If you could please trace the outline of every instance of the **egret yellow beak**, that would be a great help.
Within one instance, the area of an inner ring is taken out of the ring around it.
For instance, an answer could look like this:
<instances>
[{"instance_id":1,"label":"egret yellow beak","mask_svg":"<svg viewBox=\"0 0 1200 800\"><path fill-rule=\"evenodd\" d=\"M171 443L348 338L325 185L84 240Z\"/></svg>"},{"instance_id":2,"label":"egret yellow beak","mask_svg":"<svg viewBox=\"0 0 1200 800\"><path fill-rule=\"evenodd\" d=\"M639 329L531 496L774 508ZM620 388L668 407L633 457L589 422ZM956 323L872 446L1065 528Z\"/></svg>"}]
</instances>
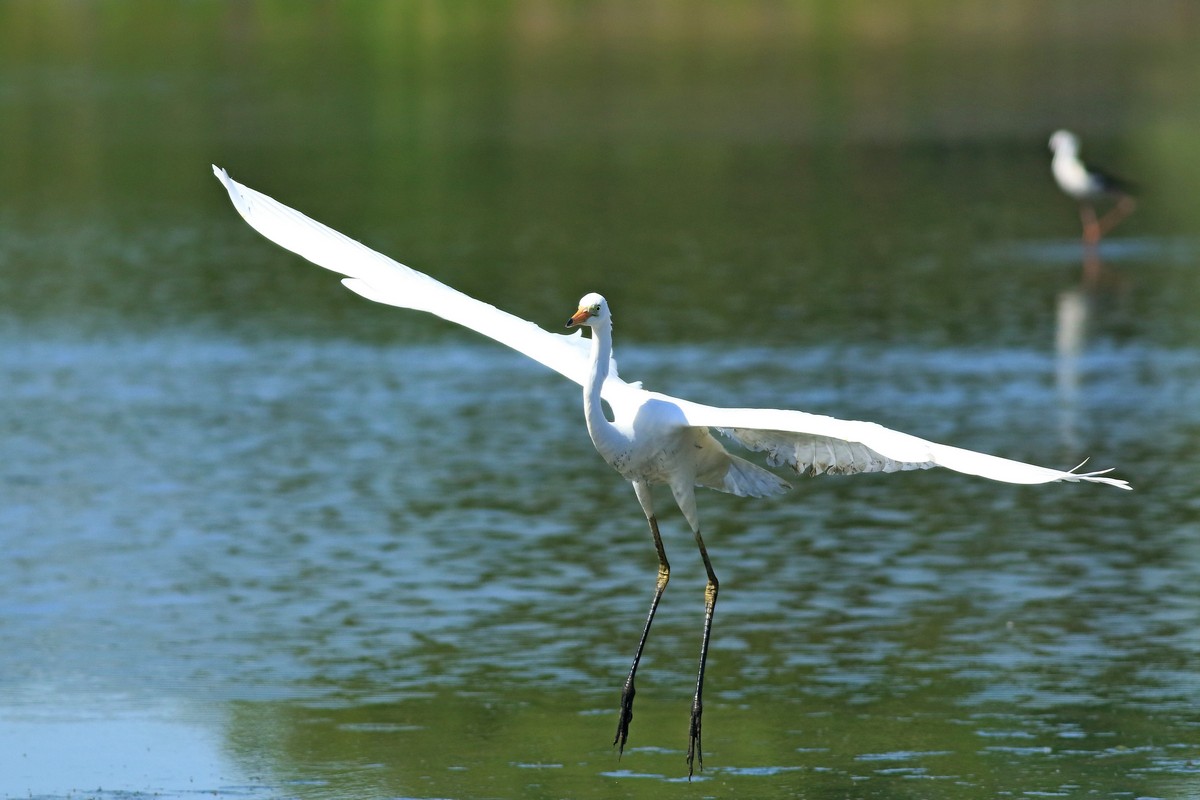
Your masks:
<instances>
[{"instance_id":1,"label":"egret yellow beak","mask_svg":"<svg viewBox=\"0 0 1200 800\"><path fill-rule=\"evenodd\" d=\"M591 314L587 308L579 308L569 319L566 324L567 329L573 327L580 325L585 321L590 318Z\"/></svg>"}]
</instances>

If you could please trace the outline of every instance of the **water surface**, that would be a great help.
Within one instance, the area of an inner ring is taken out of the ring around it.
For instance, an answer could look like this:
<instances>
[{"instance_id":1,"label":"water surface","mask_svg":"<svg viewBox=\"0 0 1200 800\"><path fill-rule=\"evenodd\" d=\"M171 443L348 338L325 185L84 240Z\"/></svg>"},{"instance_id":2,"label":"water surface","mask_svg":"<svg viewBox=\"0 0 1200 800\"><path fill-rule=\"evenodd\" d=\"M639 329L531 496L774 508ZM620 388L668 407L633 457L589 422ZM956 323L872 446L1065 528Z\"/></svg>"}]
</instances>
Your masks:
<instances>
[{"instance_id":1,"label":"water surface","mask_svg":"<svg viewBox=\"0 0 1200 800\"><path fill-rule=\"evenodd\" d=\"M1066 4L1049 17L962 3L933 16L905 4L755 5L723 15L664 2L656 15L610 4L457 6L363 3L347 9L196 3L165 11L159 3L13 4L0 9L0 173L7 187L0 209L0 797L695 797L1182 797L1197 794L1200 587L1196 489L1200 374L1195 109L1167 100L1197 90L1194 18L1168 3L1129 20L1119 4ZM787 407L879 422L929 438L1053 466L1115 466L1136 492L1070 484L1016 488L940 471L797 481L792 494L762 502L703 492L701 513L721 588L706 690L704 773L684 781L687 716L702 621L703 572L683 520L659 497L673 576L642 666L630 747L621 759L610 748L617 696L653 586L655 556L632 491L596 457L582 424L577 387L476 335L417 314L373 306L246 229L210 176L209 163L453 285L552 329L586 290L602 290L613 303L621 373L653 388L715 404ZM1079 127L1087 148L1156 188L1101 251L1099 280L1083 286L1075 210L1050 185L1045 136L1063 123Z\"/></svg>"}]
</instances>

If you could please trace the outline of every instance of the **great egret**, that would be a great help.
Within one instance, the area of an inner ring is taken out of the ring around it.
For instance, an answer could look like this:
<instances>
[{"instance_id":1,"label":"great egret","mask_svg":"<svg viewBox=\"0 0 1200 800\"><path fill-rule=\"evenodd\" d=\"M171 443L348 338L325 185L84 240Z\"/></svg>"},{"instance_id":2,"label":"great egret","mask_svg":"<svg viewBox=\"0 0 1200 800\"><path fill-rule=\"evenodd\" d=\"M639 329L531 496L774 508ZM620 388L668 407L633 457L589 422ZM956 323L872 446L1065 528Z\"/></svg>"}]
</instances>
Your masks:
<instances>
[{"instance_id":1,"label":"great egret","mask_svg":"<svg viewBox=\"0 0 1200 800\"><path fill-rule=\"evenodd\" d=\"M622 691L614 745L622 752L629 734L637 670L654 616L669 578L670 570L652 501L651 485L668 484L694 535L707 574L703 635L689 727L687 758L689 778L696 763L703 769L701 746L702 692L718 582L701 536L694 487L702 486L742 496L767 496L785 491L790 485L771 472L728 452L713 434L714 430L750 450L765 452L769 465L786 465L803 475L885 472L940 466L965 473L1016 484L1036 484L1060 481L1088 481L1129 489L1127 482L1094 472L1059 471L931 442L868 422L848 421L791 410L713 407L646 390L619 377L612 356L612 318L606 300L599 294L584 295L566 327L591 327L590 343L580 335L555 334L462 293L381 254L234 180L223 169L213 167L240 215L263 236L325 268L347 276L342 282L351 290L376 302L425 311L475 330L517 350L582 385L586 425L592 441L604 460L631 483L649 525L659 564L653 600ZM601 400L608 402L613 419L606 418Z\"/></svg>"},{"instance_id":2,"label":"great egret","mask_svg":"<svg viewBox=\"0 0 1200 800\"><path fill-rule=\"evenodd\" d=\"M1079 203L1084 242L1094 244L1134 210L1136 203L1132 194L1132 187L1126 181L1085 165L1079 158L1080 143L1077 136L1066 130L1058 130L1050 137L1049 146L1053 154L1051 166L1053 175L1060 189ZM1095 202L1109 198L1115 203L1112 209L1101 218L1097 218L1094 207Z\"/></svg>"}]
</instances>

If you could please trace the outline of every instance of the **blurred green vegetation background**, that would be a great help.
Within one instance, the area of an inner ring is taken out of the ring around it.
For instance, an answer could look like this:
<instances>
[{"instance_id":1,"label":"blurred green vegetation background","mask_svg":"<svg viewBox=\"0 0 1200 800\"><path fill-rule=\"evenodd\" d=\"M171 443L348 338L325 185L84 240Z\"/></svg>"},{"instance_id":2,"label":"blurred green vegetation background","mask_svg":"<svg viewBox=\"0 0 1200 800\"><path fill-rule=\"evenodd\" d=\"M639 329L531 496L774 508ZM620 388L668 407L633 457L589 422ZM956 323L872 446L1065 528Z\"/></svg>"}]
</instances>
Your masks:
<instances>
[{"instance_id":1,"label":"blurred green vegetation background","mask_svg":"<svg viewBox=\"0 0 1200 800\"><path fill-rule=\"evenodd\" d=\"M236 274L221 258L228 214L208 172L208 163L471 293L487 293L514 312L541 319L545 304L594 288L634 296L669 316L679 296L721 295L735 320L748 318L759 302L805 288L852 298L872 319L928 315L929 306L893 310L889 303L910 279L897 277L897 264L942 265L933 282L962 290L932 303L967 310L960 327L978 316L969 297L979 290L952 277L983 243L1075 234L1073 210L1048 182L1046 138L1058 126L1077 130L1091 155L1150 188L1148 207L1128 229L1153 236L1195 235L1200 217L1200 6L1193 2L876 0L736 3L513 0L484 2L209 2L19 0L0 4L0 221L0 288L17 317L130 324L208 320L235 327L273 305L276 280ZM343 300L328 302L331 330L378 332ZM770 325L728 321L717 332L771 336ZM300 293L328 283L325 275L288 271ZM675 335L631 320L622 330L641 339ZM274 329L302 331L286 310L267 320ZM757 316L772 323L793 313L783 307ZM197 215L221 226L210 241ZM117 243L100 231L140 232Z\"/></svg>"}]
</instances>

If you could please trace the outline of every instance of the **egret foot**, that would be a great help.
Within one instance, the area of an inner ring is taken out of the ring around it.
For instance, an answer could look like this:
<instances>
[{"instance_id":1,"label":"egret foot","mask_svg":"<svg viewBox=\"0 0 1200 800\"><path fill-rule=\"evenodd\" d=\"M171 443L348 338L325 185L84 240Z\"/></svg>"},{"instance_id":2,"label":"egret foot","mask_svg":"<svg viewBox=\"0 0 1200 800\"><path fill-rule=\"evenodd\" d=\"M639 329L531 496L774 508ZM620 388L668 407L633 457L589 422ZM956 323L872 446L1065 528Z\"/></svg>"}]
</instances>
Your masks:
<instances>
[{"instance_id":1,"label":"egret foot","mask_svg":"<svg viewBox=\"0 0 1200 800\"><path fill-rule=\"evenodd\" d=\"M703 762L701 738L701 719L703 707L699 694L693 702L689 727L689 742L687 755L688 773L689 780L692 779L694 764L698 764L700 771L703 771Z\"/></svg>"},{"instance_id":2,"label":"egret foot","mask_svg":"<svg viewBox=\"0 0 1200 800\"><path fill-rule=\"evenodd\" d=\"M622 755L628 738L630 724L633 717L633 702L636 691L632 675L624 687L621 694L620 712L616 734L613 743L618 749L619 756Z\"/></svg>"}]
</instances>

